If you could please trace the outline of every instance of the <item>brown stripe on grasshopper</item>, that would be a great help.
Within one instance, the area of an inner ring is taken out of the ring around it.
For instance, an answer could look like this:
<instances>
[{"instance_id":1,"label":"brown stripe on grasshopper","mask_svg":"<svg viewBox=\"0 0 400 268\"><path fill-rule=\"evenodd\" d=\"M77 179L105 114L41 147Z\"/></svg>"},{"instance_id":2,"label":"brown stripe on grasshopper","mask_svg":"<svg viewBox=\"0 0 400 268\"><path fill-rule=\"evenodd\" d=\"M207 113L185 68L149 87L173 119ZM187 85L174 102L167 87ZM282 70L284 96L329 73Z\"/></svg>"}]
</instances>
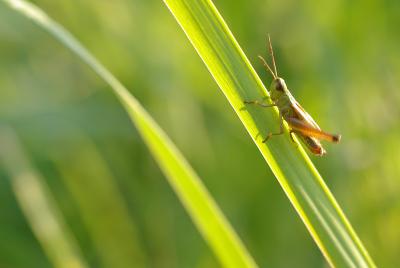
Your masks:
<instances>
[{"instance_id":1,"label":"brown stripe on grasshopper","mask_svg":"<svg viewBox=\"0 0 400 268\"><path fill-rule=\"evenodd\" d=\"M337 143L341 140L341 135L339 135L327 133L311 126L306 122L302 121L297 118L289 117L290 118L285 118L291 128L292 129L299 133L300 133L305 136L309 136L320 140L325 140L331 142Z\"/></svg>"}]
</instances>

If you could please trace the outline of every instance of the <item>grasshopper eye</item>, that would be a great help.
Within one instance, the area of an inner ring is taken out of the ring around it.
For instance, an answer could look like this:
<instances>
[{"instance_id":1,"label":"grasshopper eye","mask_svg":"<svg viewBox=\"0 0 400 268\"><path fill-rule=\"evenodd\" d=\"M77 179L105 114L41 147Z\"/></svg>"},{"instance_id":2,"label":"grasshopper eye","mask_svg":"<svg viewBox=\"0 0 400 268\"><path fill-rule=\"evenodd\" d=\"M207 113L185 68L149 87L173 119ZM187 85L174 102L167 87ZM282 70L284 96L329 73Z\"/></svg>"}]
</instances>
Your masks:
<instances>
[{"instance_id":1,"label":"grasshopper eye","mask_svg":"<svg viewBox=\"0 0 400 268\"><path fill-rule=\"evenodd\" d=\"M284 91L283 86L281 82L282 81L277 80L276 86L275 87L277 91Z\"/></svg>"},{"instance_id":2,"label":"grasshopper eye","mask_svg":"<svg viewBox=\"0 0 400 268\"><path fill-rule=\"evenodd\" d=\"M284 92L286 88L286 86L285 81L281 78L278 77L278 78L273 81L275 90L282 92Z\"/></svg>"}]
</instances>

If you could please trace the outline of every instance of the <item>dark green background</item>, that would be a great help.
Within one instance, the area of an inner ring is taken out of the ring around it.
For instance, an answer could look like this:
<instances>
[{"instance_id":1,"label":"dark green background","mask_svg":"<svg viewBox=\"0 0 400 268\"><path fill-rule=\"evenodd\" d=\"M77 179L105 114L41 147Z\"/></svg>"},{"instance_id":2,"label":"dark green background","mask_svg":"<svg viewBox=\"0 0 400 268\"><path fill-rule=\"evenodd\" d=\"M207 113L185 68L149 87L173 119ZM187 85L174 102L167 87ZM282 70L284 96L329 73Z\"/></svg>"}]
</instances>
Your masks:
<instances>
[{"instance_id":1,"label":"dark green background","mask_svg":"<svg viewBox=\"0 0 400 268\"><path fill-rule=\"evenodd\" d=\"M16 130L33 165L46 179L69 228L79 244L85 258L92 267L109 267L97 245L93 229L108 235L104 240L121 252L126 244L138 247L148 267L219 267L218 262L197 231L155 163L123 109L104 82L70 52L31 22L23 18L0 3L0 124L10 126ZM380 267L398 267L400 244L400 29L400 2L371 0L342 1L255 1L214 0L216 5L243 49L266 84L271 80L257 59L258 54L266 54L265 41L267 33L271 34L279 72L296 98L324 130L342 133L342 142L337 145L326 144L328 155L322 158L311 157L375 261ZM43 0L34 2L69 30L126 85L168 134L193 166L261 267L325 267L325 261L253 143L196 53L162 1L116 0ZM18 206L7 173L0 167L0 267L47 267L51 266ZM128 222L120 222L112 216L114 196L125 206ZM115 195L97 195L97 180L112 183ZM136 232L132 239L117 227L128 224Z\"/></svg>"}]
</instances>

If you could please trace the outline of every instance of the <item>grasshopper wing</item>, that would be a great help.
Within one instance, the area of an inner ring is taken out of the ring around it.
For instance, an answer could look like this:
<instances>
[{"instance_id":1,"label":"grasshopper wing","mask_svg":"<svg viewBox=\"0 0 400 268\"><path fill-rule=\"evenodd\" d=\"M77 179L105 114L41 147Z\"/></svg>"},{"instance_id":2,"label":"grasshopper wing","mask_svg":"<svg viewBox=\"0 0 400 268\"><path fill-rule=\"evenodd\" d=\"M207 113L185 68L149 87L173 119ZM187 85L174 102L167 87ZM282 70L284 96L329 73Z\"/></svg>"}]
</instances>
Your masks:
<instances>
[{"instance_id":1,"label":"grasshopper wing","mask_svg":"<svg viewBox=\"0 0 400 268\"><path fill-rule=\"evenodd\" d=\"M312 127L316 129L320 130L320 128L316 122L314 120L304 109L297 101L293 104L293 106L295 113L300 120L305 122Z\"/></svg>"},{"instance_id":2,"label":"grasshopper wing","mask_svg":"<svg viewBox=\"0 0 400 268\"><path fill-rule=\"evenodd\" d=\"M320 139L332 142L340 142L340 135L336 135L324 132L320 128L317 124L307 112L296 102L293 106L296 116L297 117L289 118L286 120L290 126L294 131L303 134L301 135L312 137L316 139Z\"/></svg>"}]
</instances>

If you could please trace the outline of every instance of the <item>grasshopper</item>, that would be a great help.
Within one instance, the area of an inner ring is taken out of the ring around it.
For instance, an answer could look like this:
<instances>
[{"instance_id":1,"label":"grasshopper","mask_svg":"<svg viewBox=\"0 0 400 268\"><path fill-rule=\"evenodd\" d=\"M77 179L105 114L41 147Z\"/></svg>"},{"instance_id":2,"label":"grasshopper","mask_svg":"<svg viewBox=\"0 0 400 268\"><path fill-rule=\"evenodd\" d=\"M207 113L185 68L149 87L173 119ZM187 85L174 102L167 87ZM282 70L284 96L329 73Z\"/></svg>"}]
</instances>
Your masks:
<instances>
[{"instance_id":1,"label":"grasshopper","mask_svg":"<svg viewBox=\"0 0 400 268\"><path fill-rule=\"evenodd\" d=\"M327 153L326 152L319 141L324 140L331 142L337 143L341 140L341 135L330 134L321 130L320 128L310 115L302 108L289 91L284 80L278 76L270 37L268 34L269 51L272 59L273 69L271 68L262 56L258 56L264 65L274 78L270 86L269 94L272 104L266 104L261 101L256 100L252 101L245 101L246 104L253 104L265 107L277 107L279 111L280 123L280 131L275 133L269 132L263 142L264 143L273 136L283 134L284 130L283 121L286 121L289 127L289 134L293 142L293 133L297 135L311 152L316 155L321 156Z\"/></svg>"}]
</instances>

